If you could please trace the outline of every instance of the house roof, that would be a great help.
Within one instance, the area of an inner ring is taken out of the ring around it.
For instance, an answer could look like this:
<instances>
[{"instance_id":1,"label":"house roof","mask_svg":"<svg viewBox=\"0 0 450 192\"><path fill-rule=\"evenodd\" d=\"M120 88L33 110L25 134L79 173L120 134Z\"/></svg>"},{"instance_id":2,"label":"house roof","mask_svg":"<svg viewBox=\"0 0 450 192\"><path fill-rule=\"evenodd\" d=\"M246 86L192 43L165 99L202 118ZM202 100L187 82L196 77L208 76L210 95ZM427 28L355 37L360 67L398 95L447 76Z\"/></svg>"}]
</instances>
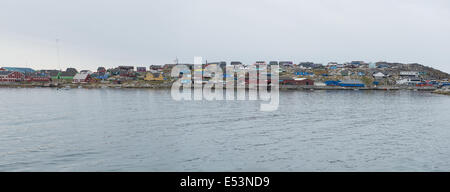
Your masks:
<instances>
[{"instance_id":1,"label":"house roof","mask_svg":"<svg viewBox=\"0 0 450 192\"><path fill-rule=\"evenodd\" d=\"M152 65L151 64L150 69L161 69L164 67L160 65Z\"/></svg>"},{"instance_id":2,"label":"house roof","mask_svg":"<svg viewBox=\"0 0 450 192\"><path fill-rule=\"evenodd\" d=\"M157 78L160 77L161 73L152 73L153 77Z\"/></svg>"},{"instance_id":3,"label":"house roof","mask_svg":"<svg viewBox=\"0 0 450 192\"><path fill-rule=\"evenodd\" d=\"M9 75L11 72L12 71L0 71L0 75Z\"/></svg>"},{"instance_id":4,"label":"house roof","mask_svg":"<svg viewBox=\"0 0 450 192\"><path fill-rule=\"evenodd\" d=\"M14 67L1 67L7 71L15 71L23 73L30 72L34 72L36 71L30 68L26 68Z\"/></svg>"},{"instance_id":5,"label":"house roof","mask_svg":"<svg viewBox=\"0 0 450 192\"><path fill-rule=\"evenodd\" d=\"M88 70L81 70L80 73L85 73L92 74L92 71Z\"/></svg>"},{"instance_id":6,"label":"house roof","mask_svg":"<svg viewBox=\"0 0 450 192\"><path fill-rule=\"evenodd\" d=\"M385 74L381 72L378 72L374 74L372 75L378 77L382 77L387 76Z\"/></svg>"},{"instance_id":7,"label":"house roof","mask_svg":"<svg viewBox=\"0 0 450 192\"><path fill-rule=\"evenodd\" d=\"M49 75L52 76L57 76L60 71L56 70L51 70L50 72L49 70Z\"/></svg>"},{"instance_id":8,"label":"house roof","mask_svg":"<svg viewBox=\"0 0 450 192\"><path fill-rule=\"evenodd\" d=\"M78 79L82 80L86 79L89 75L88 73L77 73L74 77L73 79Z\"/></svg>"},{"instance_id":9,"label":"house roof","mask_svg":"<svg viewBox=\"0 0 450 192\"><path fill-rule=\"evenodd\" d=\"M26 76L31 77L49 77L49 75L44 73L27 73Z\"/></svg>"},{"instance_id":10,"label":"house roof","mask_svg":"<svg viewBox=\"0 0 450 192\"><path fill-rule=\"evenodd\" d=\"M71 71L69 72L65 71L67 72L61 72L60 76L72 76L72 77L76 75L77 74Z\"/></svg>"}]
</instances>

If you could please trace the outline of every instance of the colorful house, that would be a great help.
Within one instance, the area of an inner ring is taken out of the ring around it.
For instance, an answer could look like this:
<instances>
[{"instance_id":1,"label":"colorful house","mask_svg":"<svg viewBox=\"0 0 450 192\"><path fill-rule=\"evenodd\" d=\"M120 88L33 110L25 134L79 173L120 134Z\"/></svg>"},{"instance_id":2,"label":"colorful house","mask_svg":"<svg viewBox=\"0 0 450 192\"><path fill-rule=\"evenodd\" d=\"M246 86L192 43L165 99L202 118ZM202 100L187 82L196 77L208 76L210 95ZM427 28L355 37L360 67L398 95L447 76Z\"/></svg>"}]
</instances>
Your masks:
<instances>
[{"instance_id":1,"label":"colorful house","mask_svg":"<svg viewBox=\"0 0 450 192\"><path fill-rule=\"evenodd\" d=\"M0 71L0 82L14 82L23 81L25 79L25 75L22 73L15 71Z\"/></svg>"},{"instance_id":2,"label":"colorful house","mask_svg":"<svg viewBox=\"0 0 450 192\"><path fill-rule=\"evenodd\" d=\"M328 67L330 70L336 70L338 68L337 65L332 65Z\"/></svg>"},{"instance_id":3,"label":"colorful house","mask_svg":"<svg viewBox=\"0 0 450 192\"><path fill-rule=\"evenodd\" d=\"M164 79L163 74L161 73L147 73L144 79L144 80L151 81L163 81Z\"/></svg>"},{"instance_id":4,"label":"colorful house","mask_svg":"<svg viewBox=\"0 0 450 192\"><path fill-rule=\"evenodd\" d=\"M340 82L339 81L339 86L344 87L363 87L365 86L361 81L357 80L344 80Z\"/></svg>"},{"instance_id":5,"label":"colorful house","mask_svg":"<svg viewBox=\"0 0 450 192\"><path fill-rule=\"evenodd\" d=\"M377 79L385 78L387 76L385 74L381 72L376 72L378 73L373 74L373 77Z\"/></svg>"},{"instance_id":6,"label":"colorful house","mask_svg":"<svg viewBox=\"0 0 450 192\"><path fill-rule=\"evenodd\" d=\"M299 71L301 72L294 72L294 75L303 76L311 76L315 74L311 72L305 72Z\"/></svg>"},{"instance_id":7,"label":"colorful house","mask_svg":"<svg viewBox=\"0 0 450 192\"><path fill-rule=\"evenodd\" d=\"M309 79L305 78L297 78L295 79L294 80L296 85L314 85L314 80Z\"/></svg>"},{"instance_id":8,"label":"colorful house","mask_svg":"<svg viewBox=\"0 0 450 192\"><path fill-rule=\"evenodd\" d=\"M107 71L105 67L98 67L97 72L100 73L106 73Z\"/></svg>"},{"instance_id":9,"label":"colorful house","mask_svg":"<svg viewBox=\"0 0 450 192\"><path fill-rule=\"evenodd\" d=\"M35 72L37 73L29 73L25 74L25 80L29 82L47 82L51 81L51 79L49 75L45 73L41 73Z\"/></svg>"},{"instance_id":10,"label":"colorful house","mask_svg":"<svg viewBox=\"0 0 450 192\"><path fill-rule=\"evenodd\" d=\"M152 65L148 68L151 70L158 71L162 71L163 70L163 66L159 65Z\"/></svg>"},{"instance_id":11,"label":"colorful house","mask_svg":"<svg viewBox=\"0 0 450 192\"><path fill-rule=\"evenodd\" d=\"M72 72L58 72L56 75L52 74L50 75L52 75L51 78L54 79L69 80L73 80L73 79L76 74L75 74Z\"/></svg>"},{"instance_id":12,"label":"colorful house","mask_svg":"<svg viewBox=\"0 0 450 192\"><path fill-rule=\"evenodd\" d=\"M107 73L93 73L92 75L91 73L91 78L97 79L100 80L107 80L109 78L109 74Z\"/></svg>"},{"instance_id":13,"label":"colorful house","mask_svg":"<svg viewBox=\"0 0 450 192\"><path fill-rule=\"evenodd\" d=\"M147 72L146 67L137 67L137 72L146 72L146 70Z\"/></svg>"},{"instance_id":14,"label":"colorful house","mask_svg":"<svg viewBox=\"0 0 450 192\"><path fill-rule=\"evenodd\" d=\"M78 73L73 77L73 81L71 82L76 83L85 83L90 82L88 81L92 78L91 77L89 73Z\"/></svg>"},{"instance_id":15,"label":"colorful house","mask_svg":"<svg viewBox=\"0 0 450 192\"><path fill-rule=\"evenodd\" d=\"M329 80L331 81L325 81L326 86L338 86L340 82L341 81L333 81Z\"/></svg>"},{"instance_id":16,"label":"colorful house","mask_svg":"<svg viewBox=\"0 0 450 192\"><path fill-rule=\"evenodd\" d=\"M289 77L281 77L279 78L280 84L285 85L314 85L314 81L310 79L304 78L298 78L294 79Z\"/></svg>"}]
</instances>

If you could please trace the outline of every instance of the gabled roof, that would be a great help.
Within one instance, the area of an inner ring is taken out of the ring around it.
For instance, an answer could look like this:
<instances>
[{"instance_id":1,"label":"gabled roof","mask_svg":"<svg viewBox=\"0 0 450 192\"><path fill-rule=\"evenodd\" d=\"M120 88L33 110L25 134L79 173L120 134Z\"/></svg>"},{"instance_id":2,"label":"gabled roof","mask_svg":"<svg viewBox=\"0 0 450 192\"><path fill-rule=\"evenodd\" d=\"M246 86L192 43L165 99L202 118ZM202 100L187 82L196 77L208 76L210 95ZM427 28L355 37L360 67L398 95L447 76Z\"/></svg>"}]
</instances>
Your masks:
<instances>
[{"instance_id":1,"label":"gabled roof","mask_svg":"<svg viewBox=\"0 0 450 192\"><path fill-rule=\"evenodd\" d=\"M89 75L88 73L77 73L74 77L73 79L79 79L83 80L87 78Z\"/></svg>"}]
</instances>

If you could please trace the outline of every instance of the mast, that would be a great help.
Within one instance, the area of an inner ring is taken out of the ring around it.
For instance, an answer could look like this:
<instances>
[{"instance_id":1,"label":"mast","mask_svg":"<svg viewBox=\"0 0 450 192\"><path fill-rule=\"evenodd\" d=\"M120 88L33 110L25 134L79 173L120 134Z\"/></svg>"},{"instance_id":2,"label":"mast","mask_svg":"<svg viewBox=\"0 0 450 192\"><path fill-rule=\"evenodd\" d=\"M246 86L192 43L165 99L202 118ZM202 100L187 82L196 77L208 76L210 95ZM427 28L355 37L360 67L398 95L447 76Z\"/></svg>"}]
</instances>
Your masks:
<instances>
[{"instance_id":1,"label":"mast","mask_svg":"<svg viewBox=\"0 0 450 192\"><path fill-rule=\"evenodd\" d=\"M62 70L60 62L60 57L59 42L59 38L56 38L56 45L57 59L57 64L60 70L61 72Z\"/></svg>"}]
</instances>

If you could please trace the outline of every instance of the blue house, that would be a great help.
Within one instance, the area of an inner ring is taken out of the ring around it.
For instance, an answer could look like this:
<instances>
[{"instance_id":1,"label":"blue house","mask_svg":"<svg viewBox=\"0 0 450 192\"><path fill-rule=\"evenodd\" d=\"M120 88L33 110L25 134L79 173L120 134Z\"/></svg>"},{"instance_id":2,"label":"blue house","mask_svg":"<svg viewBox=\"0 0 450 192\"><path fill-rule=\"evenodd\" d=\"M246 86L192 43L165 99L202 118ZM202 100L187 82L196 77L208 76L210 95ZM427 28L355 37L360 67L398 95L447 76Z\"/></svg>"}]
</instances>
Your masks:
<instances>
[{"instance_id":1,"label":"blue house","mask_svg":"<svg viewBox=\"0 0 450 192\"><path fill-rule=\"evenodd\" d=\"M306 72L294 72L294 75L303 76L314 75L314 73Z\"/></svg>"},{"instance_id":2,"label":"blue house","mask_svg":"<svg viewBox=\"0 0 450 192\"><path fill-rule=\"evenodd\" d=\"M234 77L234 74L233 76L229 74L223 74L223 77L226 78Z\"/></svg>"},{"instance_id":3,"label":"blue house","mask_svg":"<svg viewBox=\"0 0 450 192\"><path fill-rule=\"evenodd\" d=\"M105 80L109 78L109 75L105 73L106 74L100 75L99 74L96 78L103 80Z\"/></svg>"},{"instance_id":4,"label":"blue house","mask_svg":"<svg viewBox=\"0 0 450 192\"><path fill-rule=\"evenodd\" d=\"M325 81L325 84L328 86L338 86L340 82L341 81Z\"/></svg>"},{"instance_id":5,"label":"blue house","mask_svg":"<svg viewBox=\"0 0 450 192\"><path fill-rule=\"evenodd\" d=\"M361 82L358 80L343 80L345 81L341 81L339 84L339 86L344 87L364 87L365 85Z\"/></svg>"}]
</instances>

